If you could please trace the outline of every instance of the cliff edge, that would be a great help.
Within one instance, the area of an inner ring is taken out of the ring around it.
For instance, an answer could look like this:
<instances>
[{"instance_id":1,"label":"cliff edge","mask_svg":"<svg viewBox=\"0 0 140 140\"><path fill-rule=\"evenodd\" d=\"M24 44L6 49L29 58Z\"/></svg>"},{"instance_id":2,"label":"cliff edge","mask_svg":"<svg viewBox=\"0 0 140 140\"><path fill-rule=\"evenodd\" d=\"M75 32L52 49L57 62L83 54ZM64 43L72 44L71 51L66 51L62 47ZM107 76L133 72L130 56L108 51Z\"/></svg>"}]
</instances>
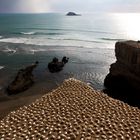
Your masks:
<instances>
[{"instance_id":1,"label":"cliff edge","mask_svg":"<svg viewBox=\"0 0 140 140\"><path fill-rule=\"evenodd\" d=\"M140 66L140 42L138 41L125 41L121 42L117 42L115 46L115 51L116 59L117 59L115 63L111 65L109 74L106 77L104 81L104 84L106 88L106 92L113 97L120 99L134 106L136 106L140 107Z\"/></svg>"}]
</instances>

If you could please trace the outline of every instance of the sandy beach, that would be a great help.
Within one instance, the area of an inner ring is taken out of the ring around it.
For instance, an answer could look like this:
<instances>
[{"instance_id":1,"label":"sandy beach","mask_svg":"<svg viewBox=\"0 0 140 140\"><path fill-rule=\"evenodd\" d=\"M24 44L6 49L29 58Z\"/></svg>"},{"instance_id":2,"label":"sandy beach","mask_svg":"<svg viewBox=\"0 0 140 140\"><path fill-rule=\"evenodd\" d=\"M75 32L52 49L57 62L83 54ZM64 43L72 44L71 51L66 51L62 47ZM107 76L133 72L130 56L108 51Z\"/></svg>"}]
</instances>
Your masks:
<instances>
[{"instance_id":1,"label":"sandy beach","mask_svg":"<svg viewBox=\"0 0 140 140\"><path fill-rule=\"evenodd\" d=\"M9 113L16 110L20 107L25 106L23 105L28 105L35 101L37 99L41 97L48 92L52 90L52 89L57 87L58 85L54 83L50 83L49 81L46 83L42 83L36 84L36 83L29 89L23 92L16 94L12 95L8 95L6 91L5 92L6 88L1 90L0 91L0 120L4 117Z\"/></svg>"}]
</instances>

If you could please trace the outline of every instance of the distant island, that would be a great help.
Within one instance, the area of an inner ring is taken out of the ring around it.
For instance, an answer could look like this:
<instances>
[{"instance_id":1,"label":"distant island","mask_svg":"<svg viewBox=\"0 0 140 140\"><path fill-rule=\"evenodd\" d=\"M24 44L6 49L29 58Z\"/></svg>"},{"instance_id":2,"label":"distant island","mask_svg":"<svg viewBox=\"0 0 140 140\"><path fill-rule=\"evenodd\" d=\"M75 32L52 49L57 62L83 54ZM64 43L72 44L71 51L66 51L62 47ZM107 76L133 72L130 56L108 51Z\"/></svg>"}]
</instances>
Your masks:
<instances>
[{"instance_id":1,"label":"distant island","mask_svg":"<svg viewBox=\"0 0 140 140\"><path fill-rule=\"evenodd\" d=\"M77 14L74 12L69 12L65 15L68 16L81 16L81 14Z\"/></svg>"}]
</instances>

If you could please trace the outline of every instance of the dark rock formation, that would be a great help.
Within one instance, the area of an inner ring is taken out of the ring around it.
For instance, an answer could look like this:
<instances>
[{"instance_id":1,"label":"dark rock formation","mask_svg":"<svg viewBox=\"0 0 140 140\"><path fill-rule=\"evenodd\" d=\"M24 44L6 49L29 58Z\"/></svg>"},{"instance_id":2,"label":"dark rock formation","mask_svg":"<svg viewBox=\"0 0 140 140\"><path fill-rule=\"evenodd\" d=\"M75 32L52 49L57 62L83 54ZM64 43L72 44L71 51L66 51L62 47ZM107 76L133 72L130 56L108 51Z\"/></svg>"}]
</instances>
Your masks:
<instances>
[{"instance_id":1,"label":"dark rock formation","mask_svg":"<svg viewBox=\"0 0 140 140\"><path fill-rule=\"evenodd\" d=\"M28 66L24 69L20 69L18 72L16 77L12 83L8 86L7 90L8 94L14 94L24 91L30 87L34 83L33 76L32 71L33 73L34 67L35 69L38 64L38 62L35 62L35 64L33 64L29 66Z\"/></svg>"},{"instance_id":2,"label":"dark rock formation","mask_svg":"<svg viewBox=\"0 0 140 140\"><path fill-rule=\"evenodd\" d=\"M62 59L62 63L64 64L68 63L69 57L68 59L65 55Z\"/></svg>"},{"instance_id":3,"label":"dark rock formation","mask_svg":"<svg viewBox=\"0 0 140 140\"><path fill-rule=\"evenodd\" d=\"M105 92L106 92L113 97L120 99L134 106L139 106L140 108L140 42L138 41L126 41L122 42L117 42L115 46L115 52L117 61L113 64L111 64L110 71L110 72L106 77L104 81L104 84L106 88Z\"/></svg>"},{"instance_id":4,"label":"dark rock formation","mask_svg":"<svg viewBox=\"0 0 140 140\"><path fill-rule=\"evenodd\" d=\"M61 71L66 63L68 62L69 58L66 58L65 56L61 59L63 60L59 62L57 58L53 58L52 63L51 61L48 65L48 68L51 73L53 73Z\"/></svg>"},{"instance_id":5,"label":"dark rock formation","mask_svg":"<svg viewBox=\"0 0 140 140\"><path fill-rule=\"evenodd\" d=\"M82 16L79 14L77 14L73 12L69 12L65 15L70 16Z\"/></svg>"}]
</instances>

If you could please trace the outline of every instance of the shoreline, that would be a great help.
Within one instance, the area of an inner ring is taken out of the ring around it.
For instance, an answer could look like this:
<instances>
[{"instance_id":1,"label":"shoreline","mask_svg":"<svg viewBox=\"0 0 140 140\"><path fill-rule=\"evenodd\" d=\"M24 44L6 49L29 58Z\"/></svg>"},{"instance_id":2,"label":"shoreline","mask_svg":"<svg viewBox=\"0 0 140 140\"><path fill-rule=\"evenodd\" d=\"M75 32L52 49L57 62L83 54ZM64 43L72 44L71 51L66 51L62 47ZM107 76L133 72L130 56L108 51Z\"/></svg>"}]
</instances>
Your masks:
<instances>
[{"instance_id":1,"label":"shoreline","mask_svg":"<svg viewBox=\"0 0 140 140\"><path fill-rule=\"evenodd\" d=\"M104 88L103 87L103 80L107 74L108 68L113 59L111 56L114 56L109 52L113 52L112 50L108 49L108 48L103 51L100 50L103 48L92 47L94 48L87 48L72 46L63 46L59 45L55 46L47 46L45 52L40 52L35 51L35 53L28 53L28 49L40 49L37 45L33 48L34 45L29 45L25 46L24 44L12 43L0 43L0 44L3 49L8 49L4 47L9 45L9 49L14 50L17 48L21 51L14 52L16 51L14 51L9 53L0 51L0 58L1 56L0 62L3 67L4 64L5 68L0 70L0 75L4 82L0 81L0 85L1 85L5 88L12 81L13 81L18 71L18 70L31 64L36 61L39 61L39 66L35 69L34 73L35 73L35 86L25 92L20 93L17 95L12 95L12 97L10 97L5 94L5 96L0 90L0 101L5 100L7 99L8 101L4 103L5 102L0 102L0 112L2 112L5 110L2 107L6 108L6 110L13 110L11 109L10 109L13 103L13 106L18 107L18 103L21 103L21 106L26 104L26 99L24 102L24 98L28 99L28 95L30 91L32 95L33 96L29 98L35 98L34 96L38 97L38 93L43 94L39 91L42 91L42 88L45 88L49 91L55 88L60 84L66 79L73 77L80 80L90 84L93 87L99 90ZM67 64L62 72L54 74L49 73L47 66L48 64L52 59L54 56L60 59L64 56L66 56L70 58L70 60L68 64ZM39 89L37 91L33 91L31 90L35 88ZM23 96L23 100L18 101L18 99L22 98ZM85 56L89 56L87 57L83 57L83 53ZM16 98L15 101L11 102ZM45 46L41 46L44 47L45 49ZM26 51L23 50L25 49Z\"/></svg>"},{"instance_id":2,"label":"shoreline","mask_svg":"<svg viewBox=\"0 0 140 140\"><path fill-rule=\"evenodd\" d=\"M31 87L27 90L23 92L11 95L8 95L6 91L5 90L5 89L0 90L0 120L2 119L8 114L12 111L14 111L26 105L28 105L35 101L37 99L41 97L45 94L51 91L59 85L49 84L49 87L47 82L46 84L45 82L43 83L36 83Z\"/></svg>"}]
</instances>

